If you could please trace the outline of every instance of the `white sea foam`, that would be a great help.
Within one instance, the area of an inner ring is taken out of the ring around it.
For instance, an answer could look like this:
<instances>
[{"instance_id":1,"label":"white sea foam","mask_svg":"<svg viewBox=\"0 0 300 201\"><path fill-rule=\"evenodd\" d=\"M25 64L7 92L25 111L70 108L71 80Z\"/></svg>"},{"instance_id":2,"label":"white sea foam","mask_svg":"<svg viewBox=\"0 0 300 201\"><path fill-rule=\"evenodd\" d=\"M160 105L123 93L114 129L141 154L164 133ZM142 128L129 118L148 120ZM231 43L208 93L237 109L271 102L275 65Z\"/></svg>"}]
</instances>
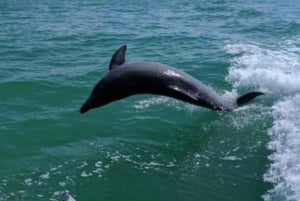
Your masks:
<instances>
[{"instance_id":1,"label":"white sea foam","mask_svg":"<svg viewBox=\"0 0 300 201\"><path fill-rule=\"evenodd\" d=\"M50 177L50 173L48 172L39 176L41 177L39 178L45 179L49 179Z\"/></svg>"},{"instance_id":2,"label":"white sea foam","mask_svg":"<svg viewBox=\"0 0 300 201\"><path fill-rule=\"evenodd\" d=\"M93 175L91 172L88 172L88 173L85 171L84 170L81 174L81 177L89 177Z\"/></svg>"},{"instance_id":3,"label":"white sea foam","mask_svg":"<svg viewBox=\"0 0 300 201\"><path fill-rule=\"evenodd\" d=\"M271 109L273 119L273 126L268 130L271 140L268 145L268 148L273 151L269 158L272 161L270 167L264 176L265 181L272 182L275 187L263 196L266 201L275 200L286 200L291 201L300 200L300 106L300 56L299 39L289 39L276 45L268 46L264 46L261 44L230 44L225 46L225 51L230 54L234 55L227 79L237 88L244 87L256 88L267 92L274 97Z\"/></svg>"},{"instance_id":4,"label":"white sea foam","mask_svg":"<svg viewBox=\"0 0 300 201\"><path fill-rule=\"evenodd\" d=\"M220 159L225 160L227 160L231 161L242 160L242 159L236 156L227 156Z\"/></svg>"},{"instance_id":5,"label":"white sea foam","mask_svg":"<svg viewBox=\"0 0 300 201\"><path fill-rule=\"evenodd\" d=\"M29 186L33 185L32 184L32 179L30 178L28 178L24 180L25 184Z\"/></svg>"},{"instance_id":6,"label":"white sea foam","mask_svg":"<svg viewBox=\"0 0 300 201\"><path fill-rule=\"evenodd\" d=\"M134 105L135 109L146 109L151 107L156 106L162 105L167 106L174 108L175 108L178 110L183 110L194 111L196 107L192 105L188 104L181 104L181 101L180 101L166 97L162 97L164 96L160 97L157 97L149 98L142 100L139 101Z\"/></svg>"},{"instance_id":7,"label":"white sea foam","mask_svg":"<svg viewBox=\"0 0 300 201\"><path fill-rule=\"evenodd\" d=\"M168 102L168 99L164 97L160 97L156 98L152 98L144 100L138 101L138 103L133 106L137 109L144 109L149 107L153 105L158 105L163 104Z\"/></svg>"},{"instance_id":8,"label":"white sea foam","mask_svg":"<svg viewBox=\"0 0 300 201\"><path fill-rule=\"evenodd\" d=\"M298 80L300 76L300 53L296 49L296 47L292 46L293 51L287 51L287 47L280 47L276 49L273 47L262 47L257 44L231 44L225 46L225 50L229 53L238 55L232 60L232 65L229 71L229 75L227 76L227 80L232 81L235 87L246 87L251 86L258 87L270 93L273 93L287 95L295 94L300 92L300 83Z\"/></svg>"},{"instance_id":9,"label":"white sea foam","mask_svg":"<svg viewBox=\"0 0 300 201\"><path fill-rule=\"evenodd\" d=\"M275 152L269 157L273 162L270 167L269 171L265 175L265 180L274 183L275 187L265 197L266 200L271 200L280 198L286 200L300 200L300 128L300 94L291 97L287 97L283 100L276 103L272 106L274 120L273 127L269 130L269 134L272 138L272 140L269 144L269 148Z\"/></svg>"}]
</instances>

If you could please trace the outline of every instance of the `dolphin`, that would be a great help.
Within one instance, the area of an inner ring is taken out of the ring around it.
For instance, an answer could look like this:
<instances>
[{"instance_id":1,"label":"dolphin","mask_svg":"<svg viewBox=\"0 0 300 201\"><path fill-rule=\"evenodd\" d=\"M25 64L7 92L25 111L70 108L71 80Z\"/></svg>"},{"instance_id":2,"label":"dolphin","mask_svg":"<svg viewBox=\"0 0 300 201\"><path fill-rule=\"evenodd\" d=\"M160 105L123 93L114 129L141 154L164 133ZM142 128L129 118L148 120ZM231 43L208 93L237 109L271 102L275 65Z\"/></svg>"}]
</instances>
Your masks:
<instances>
[{"instance_id":1,"label":"dolphin","mask_svg":"<svg viewBox=\"0 0 300 201\"><path fill-rule=\"evenodd\" d=\"M127 46L123 45L114 53L110 61L108 73L101 78L99 82L95 85L89 97L80 109L80 113L84 113L93 108L97 108L118 100L137 94L150 94L166 96L199 106L222 112L228 112L233 110L260 95L265 94L261 92L250 92L234 100L229 100L219 95L211 88L205 85L198 80L184 72L170 66L163 64L154 62L140 61L125 63L125 54Z\"/></svg>"},{"instance_id":2,"label":"dolphin","mask_svg":"<svg viewBox=\"0 0 300 201\"><path fill-rule=\"evenodd\" d=\"M62 196L61 201L76 201L72 196L67 193L64 193Z\"/></svg>"}]
</instances>

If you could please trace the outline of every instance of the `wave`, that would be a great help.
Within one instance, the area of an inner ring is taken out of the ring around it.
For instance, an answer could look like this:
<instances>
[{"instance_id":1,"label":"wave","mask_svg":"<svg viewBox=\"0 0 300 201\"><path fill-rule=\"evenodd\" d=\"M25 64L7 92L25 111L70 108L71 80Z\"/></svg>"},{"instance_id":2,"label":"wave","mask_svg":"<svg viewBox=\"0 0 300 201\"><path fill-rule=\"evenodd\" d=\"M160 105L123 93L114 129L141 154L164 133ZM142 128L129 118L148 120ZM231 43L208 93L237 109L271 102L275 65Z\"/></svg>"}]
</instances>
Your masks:
<instances>
[{"instance_id":1,"label":"wave","mask_svg":"<svg viewBox=\"0 0 300 201\"><path fill-rule=\"evenodd\" d=\"M265 200L300 200L300 178L299 174L300 170L300 162L299 158L300 150L300 116L299 118L300 110L300 94L293 96L289 96L280 101L279 101L272 106L274 121L273 126L268 132L272 139L268 146L272 150L275 152L269 157L273 162L264 177L266 181L272 182L276 186L265 196Z\"/></svg>"},{"instance_id":2,"label":"wave","mask_svg":"<svg viewBox=\"0 0 300 201\"><path fill-rule=\"evenodd\" d=\"M225 50L228 54L233 55L230 68L226 79L233 84L235 88L255 88L267 92L268 96L272 97L271 106L271 111L273 119L273 125L267 132L270 137L270 141L267 146L272 152L269 158L271 162L268 170L264 175L264 181L272 183L274 187L266 193L263 197L265 201L276 200L300 200L300 179L299 175L300 169L300 162L299 158L300 150L300 83L298 80L300 76L300 54L299 37L285 40L274 45L267 45L255 43L235 43L226 45Z\"/></svg>"},{"instance_id":3,"label":"wave","mask_svg":"<svg viewBox=\"0 0 300 201\"><path fill-rule=\"evenodd\" d=\"M234 44L232 45L228 45L224 48L229 54L241 55L232 59L232 65L230 69L227 78L228 81L232 82L235 87L246 87L251 86L257 87L269 93L276 94L282 94L281 96L294 94L300 92L300 84L298 80L300 73L299 67L300 63L299 53L300 49L293 45L288 51L286 47L281 47L277 49L273 47L265 47L259 44Z\"/></svg>"}]
</instances>

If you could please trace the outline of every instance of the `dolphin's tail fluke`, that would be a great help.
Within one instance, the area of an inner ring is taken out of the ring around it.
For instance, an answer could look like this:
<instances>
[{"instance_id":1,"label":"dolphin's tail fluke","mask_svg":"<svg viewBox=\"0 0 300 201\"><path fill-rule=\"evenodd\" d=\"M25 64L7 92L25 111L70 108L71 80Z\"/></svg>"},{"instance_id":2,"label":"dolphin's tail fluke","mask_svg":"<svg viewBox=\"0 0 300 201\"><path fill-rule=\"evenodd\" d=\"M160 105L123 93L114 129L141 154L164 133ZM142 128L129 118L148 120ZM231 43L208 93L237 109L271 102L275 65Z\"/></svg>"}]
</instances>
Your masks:
<instances>
[{"instance_id":1,"label":"dolphin's tail fluke","mask_svg":"<svg viewBox=\"0 0 300 201\"><path fill-rule=\"evenodd\" d=\"M237 98L236 102L238 106L244 105L246 103L250 101L256 97L262 95L264 95L264 93L260 92L251 92L246 94L245 94L241 96L238 98Z\"/></svg>"}]
</instances>

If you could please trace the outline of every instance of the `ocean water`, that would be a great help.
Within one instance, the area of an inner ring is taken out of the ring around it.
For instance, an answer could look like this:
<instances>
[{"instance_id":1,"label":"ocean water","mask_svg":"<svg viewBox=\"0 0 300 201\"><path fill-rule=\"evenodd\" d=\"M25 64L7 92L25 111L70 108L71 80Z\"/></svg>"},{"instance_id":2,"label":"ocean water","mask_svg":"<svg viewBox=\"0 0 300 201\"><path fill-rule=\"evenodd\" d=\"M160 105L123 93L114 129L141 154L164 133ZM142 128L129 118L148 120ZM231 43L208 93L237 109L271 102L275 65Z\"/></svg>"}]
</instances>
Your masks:
<instances>
[{"instance_id":1,"label":"ocean water","mask_svg":"<svg viewBox=\"0 0 300 201\"><path fill-rule=\"evenodd\" d=\"M17 200L61 200L62 193L69 192L76 200L131 201L143 200L148 201L209 201L213 200L226 201L240 200L247 201L300 201L300 3L295 0L242 1L236 0L189 1L185 0L165 1L118 1L76 0L72 1L0 0L0 201ZM83 115L79 114L79 108L88 96L93 86L108 70L108 64L114 51L123 44L127 44L127 61L146 60L161 62L183 70L210 86L222 95L233 98L248 91L258 90L267 94L231 113L222 114L165 97L148 95L134 96L91 111Z\"/></svg>"}]
</instances>

